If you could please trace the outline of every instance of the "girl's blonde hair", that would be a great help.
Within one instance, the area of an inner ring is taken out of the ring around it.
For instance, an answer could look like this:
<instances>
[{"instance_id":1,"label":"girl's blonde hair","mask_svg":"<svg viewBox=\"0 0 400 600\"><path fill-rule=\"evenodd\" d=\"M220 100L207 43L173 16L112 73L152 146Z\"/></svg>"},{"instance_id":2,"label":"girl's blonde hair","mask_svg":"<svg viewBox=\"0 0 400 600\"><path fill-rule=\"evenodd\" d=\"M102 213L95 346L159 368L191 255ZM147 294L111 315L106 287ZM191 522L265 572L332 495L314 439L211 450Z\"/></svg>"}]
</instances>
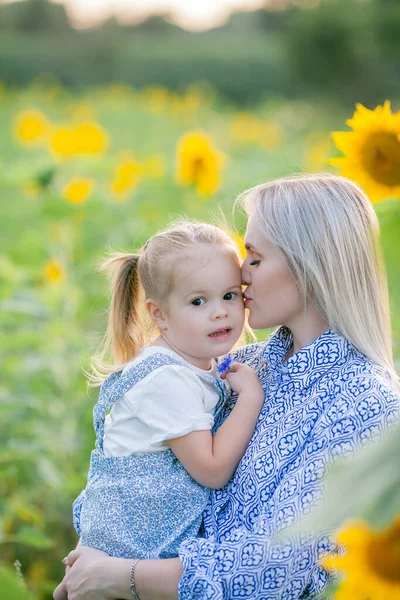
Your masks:
<instances>
[{"instance_id":1,"label":"girl's blonde hair","mask_svg":"<svg viewBox=\"0 0 400 600\"><path fill-rule=\"evenodd\" d=\"M360 351L387 371L398 387L399 381L393 364L392 340L387 280L379 240L379 223L371 203L359 186L345 178L323 173L314 175L300 175L276 180L256 186L242 194L237 201L244 206L248 214L254 216L261 231L282 253L304 296L304 301L311 301L330 327L341 334Z\"/></svg>"},{"instance_id":2,"label":"girl's blonde hair","mask_svg":"<svg viewBox=\"0 0 400 600\"><path fill-rule=\"evenodd\" d=\"M142 298L152 298L163 307L173 288L176 267L185 256L185 251L200 244L216 246L224 249L236 259L239 265L241 261L238 247L229 235L221 229L211 224L189 221L180 221L164 231L158 233L151 237L137 254L115 253L99 267L108 274L111 284L111 299L106 333L97 353L92 360L92 373L88 375L90 385L100 385L108 375L122 368L139 353L145 342L146 327L143 318ZM112 356L112 364L106 360Z\"/></svg>"}]
</instances>

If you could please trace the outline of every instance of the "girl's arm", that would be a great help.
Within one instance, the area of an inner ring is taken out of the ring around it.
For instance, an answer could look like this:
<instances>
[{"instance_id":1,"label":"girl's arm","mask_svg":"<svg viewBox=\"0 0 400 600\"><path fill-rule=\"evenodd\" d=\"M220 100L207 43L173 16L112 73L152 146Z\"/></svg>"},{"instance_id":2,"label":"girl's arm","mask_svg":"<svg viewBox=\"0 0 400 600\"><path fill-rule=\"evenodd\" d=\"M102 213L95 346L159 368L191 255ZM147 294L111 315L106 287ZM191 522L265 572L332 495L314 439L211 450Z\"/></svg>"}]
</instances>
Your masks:
<instances>
[{"instance_id":1,"label":"girl's arm","mask_svg":"<svg viewBox=\"0 0 400 600\"><path fill-rule=\"evenodd\" d=\"M253 433L264 399L264 393L255 371L246 365L236 363L232 366L233 372L227 373L226 377L232 389L238 393L238 401L229 416L213 436L210 431L205 430L192 432L184 436L166 441L178 459L194 479L206 487L218 489L224 486L230 479L244 454Z\"/></svg>"}]
</instances>

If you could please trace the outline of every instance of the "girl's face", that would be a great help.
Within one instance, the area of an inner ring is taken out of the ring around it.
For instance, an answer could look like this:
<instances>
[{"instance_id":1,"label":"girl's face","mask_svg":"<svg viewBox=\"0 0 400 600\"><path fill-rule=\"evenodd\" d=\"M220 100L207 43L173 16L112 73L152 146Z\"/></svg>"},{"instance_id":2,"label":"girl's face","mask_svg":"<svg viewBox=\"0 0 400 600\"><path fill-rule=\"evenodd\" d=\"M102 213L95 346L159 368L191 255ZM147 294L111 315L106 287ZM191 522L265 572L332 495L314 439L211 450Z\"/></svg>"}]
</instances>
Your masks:
<instances>
[{"instance_id":1,"label":"girl's face","mask_svg":"<svg viewBox=\"0 0 400 600\"><path fill-rule=\"evenodd\" d=\"M165 307L163 319L158 323L163 337L173 349L198 367L208 370L212 358L226 354L230 351L241 335L244 323L244 309L241 282L241 270L236 258L225 249L203 245L187 250L175 269L173 288Z\"/></svg>"},{"instance_id":2,"label":"girl's face","mask_svg":"<svg viewBox=\"0 0 400 600\"><path fill-rule=\"evenodd\" d=\"M244 293L245 301L245 308L249 308L249 325L255 329L262 329L285 325L292 329L296 321L303 313L303 304L302 297L297 287L295 279L288 267L280 251L269 241L264 236L257 225L255 217L251 216L248 221L245 238L245 244L247 255L242 267L242 276L243 282L247 287Z\"/></svg>"}]
</instances>

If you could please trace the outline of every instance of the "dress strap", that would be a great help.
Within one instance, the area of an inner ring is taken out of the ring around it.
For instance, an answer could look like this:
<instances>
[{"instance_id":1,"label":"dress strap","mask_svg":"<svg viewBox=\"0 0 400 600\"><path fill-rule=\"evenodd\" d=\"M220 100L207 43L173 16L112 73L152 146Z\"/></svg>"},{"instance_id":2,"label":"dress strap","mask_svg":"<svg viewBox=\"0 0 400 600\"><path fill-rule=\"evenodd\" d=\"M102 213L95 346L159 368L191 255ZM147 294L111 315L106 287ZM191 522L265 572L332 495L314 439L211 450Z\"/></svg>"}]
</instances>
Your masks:
<instances>
[{"instance_id":1,"label":"dress strap","mask_svg":"<svg viewBox=\"0 0 400 600\"><path fill-rule=\"evenodd\" d=\"M106 414L118 400L136 384L156 369L165 365L175 365L187 367L184 363L166 355L161 353L155 353L131 368L125 371L119 371L112 374L105 380L101 387L98 401L94 407L93 414L94 427L96 435L96 447L98 451L103 452L104 425Z\"/></svg>"}]
</instances>

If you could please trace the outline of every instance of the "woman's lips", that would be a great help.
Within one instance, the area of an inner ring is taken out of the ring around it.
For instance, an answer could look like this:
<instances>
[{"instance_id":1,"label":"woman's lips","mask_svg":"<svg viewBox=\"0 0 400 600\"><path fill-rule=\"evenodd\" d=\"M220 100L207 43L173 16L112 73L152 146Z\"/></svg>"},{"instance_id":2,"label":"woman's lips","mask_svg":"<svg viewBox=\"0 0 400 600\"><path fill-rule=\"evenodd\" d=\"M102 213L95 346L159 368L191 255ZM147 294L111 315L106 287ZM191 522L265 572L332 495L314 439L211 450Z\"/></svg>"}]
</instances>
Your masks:
<instances>
[{"instance_id":1,"label":"woman's lips","mask_svg":"<svg viewBox=\"0 0 400 600\"><path fill-rule=\"evenodd\" d=\"M246 296L244 296L245 301L244 303L244 307L247 308L248 308L250 303L252 302L252 298L250 298Z\"/></svg>"}]
</instances>

